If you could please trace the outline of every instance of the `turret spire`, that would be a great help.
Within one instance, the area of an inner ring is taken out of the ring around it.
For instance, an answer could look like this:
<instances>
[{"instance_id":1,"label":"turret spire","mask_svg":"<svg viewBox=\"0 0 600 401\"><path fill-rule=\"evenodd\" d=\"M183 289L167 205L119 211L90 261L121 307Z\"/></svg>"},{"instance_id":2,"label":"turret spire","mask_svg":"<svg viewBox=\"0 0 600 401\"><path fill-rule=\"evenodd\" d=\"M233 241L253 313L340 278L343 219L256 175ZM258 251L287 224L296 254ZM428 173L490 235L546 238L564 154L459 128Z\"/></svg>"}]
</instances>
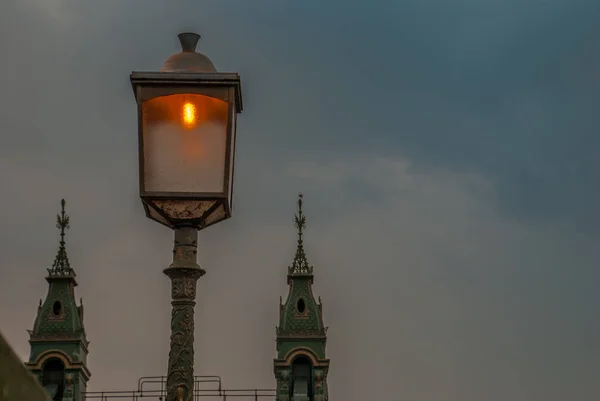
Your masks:
<instances>
[{"instance_id":1,"label":"turret spire","mask_svg":"<svg viewBox=\"0 0 600 401\"><path fill-rule=\"evenodd\" d=\"M60 231L60 235L61 237L59 249L51 269L47 269L51 277L62 276L69 276L74 275L74 272L70 265L65 246L65 240L66 230L70 228L70 221L69 217L65 212L65 206L66 202L63 198L61 201L61 213L57 215L57 222L56 226Z\"/></svg>"},{"instance_id":2,"label":"turret spire","mask_svg":"<svg viewBox=\"0 0 600 401\"><path fill-rule=\"evenodd\" d=\"M322 304L317 302L313 293L313 266L309 265L305 253L303 243L303 237L306 226L306 219L303 213L303 195L299 194L297 203L298 209L294 220L298 235L297 248L292 265L288 269L288 294L284 304L280 298L279 313L279 324L276 329L277 356L274 362L274 371L277 383L276 401L328 401L327 377L329 366L329 360L326 355L327 328L324 326Z\"/></svg>"},{"instance_id":3,"label":"turret spire","mask_svg":"<svg viewBox=\"0 0 600 401\"><path fill-rule=\"evenodd\" d=\"M288 275L313 275L313 266L309 265L304 251L303 242L303 231L306 227L306 218L302 213L303 196L300 192L298 196L298 211L295 217L295 226L298 230L298 243L296 253L292 265L288 269Z\"/></svg>"},{"instance_id":4,"label":"turret spire","mask_svg":"<svg viewBox=\"0 0 600 401\"><path fill-rule=\"evenodd\" d=\"M89 344L83 322L84 308L76 303L74 288L77 284L74 271L70 265L65 246L65 236L70 224L70 218L65 212L66 201L61 199L61 209L56 218L56 226L59 230L60 239L59 248L51 268L46 269L49 273L46 279L49 285L48 292L44 301L40 300L33 328L29 331L30 337L29 342L31 346L29 360L25 364L31 373L35 375L53 400L74 401L83 401L90 373L86 365Z\"/></svg>"}]
</instances>

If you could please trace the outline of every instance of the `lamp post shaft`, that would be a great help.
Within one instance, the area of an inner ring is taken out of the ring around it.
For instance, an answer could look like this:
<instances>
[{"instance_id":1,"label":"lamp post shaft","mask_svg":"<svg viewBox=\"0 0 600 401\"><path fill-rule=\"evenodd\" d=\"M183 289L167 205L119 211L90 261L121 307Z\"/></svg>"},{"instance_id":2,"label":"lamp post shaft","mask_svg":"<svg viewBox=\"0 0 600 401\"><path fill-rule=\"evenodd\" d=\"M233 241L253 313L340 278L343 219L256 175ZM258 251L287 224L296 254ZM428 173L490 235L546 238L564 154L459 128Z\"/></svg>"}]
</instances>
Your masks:
<instances>
[{"instance_id":1,"label":"lamp post shaft","mask_svg":"<svg viewBox=\"0 0 600 401\"><path fill-rule=\"evenodd\" d=\"M194 311L197 280L206 273L197 263L197 244L198 232L197 228L186 226L175 228L173 256L173 263L163 271L171 280L172 300L171 331L167 381L167 401L189 401L193 399L194 379Z\"/></svg>"}]
</instances>

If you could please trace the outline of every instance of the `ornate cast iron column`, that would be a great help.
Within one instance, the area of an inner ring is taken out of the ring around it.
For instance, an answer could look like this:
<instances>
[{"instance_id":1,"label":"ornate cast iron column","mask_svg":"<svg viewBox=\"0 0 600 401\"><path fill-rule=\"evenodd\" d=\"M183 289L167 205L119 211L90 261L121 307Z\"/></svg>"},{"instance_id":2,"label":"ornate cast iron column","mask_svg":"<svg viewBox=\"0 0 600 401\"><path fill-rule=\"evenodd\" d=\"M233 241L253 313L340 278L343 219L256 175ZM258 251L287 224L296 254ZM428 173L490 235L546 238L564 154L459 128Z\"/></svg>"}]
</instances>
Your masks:
<instances>
[{"instance_id":1,"label":"ornate cast iron column","mask_svg":"<svg viewBox=\"0 0 600 401\"><path fill-rule=\"evenodd\" d=\"M167 401L189 401L193 399L194 379L194 350L193 346L194 340L194 311L197 280L206 273L197 263L197 247L198 229L190 226L176 227L173 254L173 263L162 272L171 279L172 297L172 310L170 348L167 381Z\"/></svg>"}]
</instances>

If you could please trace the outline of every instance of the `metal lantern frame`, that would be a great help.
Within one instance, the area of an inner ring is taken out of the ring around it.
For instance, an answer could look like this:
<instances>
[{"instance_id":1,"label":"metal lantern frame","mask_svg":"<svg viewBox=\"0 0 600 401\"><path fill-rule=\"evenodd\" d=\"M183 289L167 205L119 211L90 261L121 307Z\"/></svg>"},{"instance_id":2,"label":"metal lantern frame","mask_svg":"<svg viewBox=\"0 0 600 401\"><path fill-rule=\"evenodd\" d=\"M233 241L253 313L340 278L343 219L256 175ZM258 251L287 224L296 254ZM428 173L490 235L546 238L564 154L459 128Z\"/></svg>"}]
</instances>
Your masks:
<instances>
[{"instance_id":1,"label":"metal lantern frame","mask_svg":"<svg viewBox=\"0 0 600 401\"><path fill-rule=\"evenodd\" d=\"M186 225L202 229L231 217L232 209L236 132L236 124L237 114L241 113L243 108L240 76L236 73L188 72L133 72L130 77L138 108L138 142L139 164L139 185L140 195L147 217L171 228ZM184 94L201 95L221 100L228 103L226 150L223 187L221 192L154 192L146 190L144 181L145 173L143 106L145 101L156 98L171 95L186 95ZM178 201L182 203L188 201L213 202L199 217L189 218L171 218L158 204L172 201L175 205Z\"/></svg>"}]
</instances>

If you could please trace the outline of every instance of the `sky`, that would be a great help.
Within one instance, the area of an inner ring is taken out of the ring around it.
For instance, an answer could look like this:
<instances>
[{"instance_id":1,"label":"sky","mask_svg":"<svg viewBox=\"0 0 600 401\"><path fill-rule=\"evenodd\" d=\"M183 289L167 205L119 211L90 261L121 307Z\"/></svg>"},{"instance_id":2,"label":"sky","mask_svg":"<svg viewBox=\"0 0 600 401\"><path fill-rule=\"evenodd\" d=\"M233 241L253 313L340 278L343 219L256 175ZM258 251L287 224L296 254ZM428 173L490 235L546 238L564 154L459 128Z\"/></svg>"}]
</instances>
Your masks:
<instances>
[{"instance_id":1,"label":"sky","mask_svg":"<svg viewBox=\"0 0 600 401\"><path fill-rule=\"evenodd\" d=\"M176 34L190 29L203 35L198 50L208 55L219 71L241 73L245 108L238 120L234 217L199 233L199 263L208 273L199 281L196 312L196 374L220 375L227 388L274 388L275 329L279 298L287 293L285 276L295 250L294 216L298 191L304 194L307 223L305 242L309 262L315 266L315 293L321 296L328 337L331 400L492 401L591 401L599 399L600 339L600 245L599 181L600 113L600 3L590 0L387 0L359 1L219 0L108 0L92 2L69 0L3 0L0 5L0 183L2 190L0 245L0 329L22 358L28 358L27 332L32 327L39 299L46 295L45 274L57 252L59 237L54 220L64 196L71 221L66 248L78 277L77 296L83 297L89 348L90 391L135 389L138 377L166 374L170 318L169 281L161 272L171 261L172 231L145 218L138 195L136 106L129 81L129 72L158 70L166 58L179 50Z\"/></svg>"}]
</instances>

